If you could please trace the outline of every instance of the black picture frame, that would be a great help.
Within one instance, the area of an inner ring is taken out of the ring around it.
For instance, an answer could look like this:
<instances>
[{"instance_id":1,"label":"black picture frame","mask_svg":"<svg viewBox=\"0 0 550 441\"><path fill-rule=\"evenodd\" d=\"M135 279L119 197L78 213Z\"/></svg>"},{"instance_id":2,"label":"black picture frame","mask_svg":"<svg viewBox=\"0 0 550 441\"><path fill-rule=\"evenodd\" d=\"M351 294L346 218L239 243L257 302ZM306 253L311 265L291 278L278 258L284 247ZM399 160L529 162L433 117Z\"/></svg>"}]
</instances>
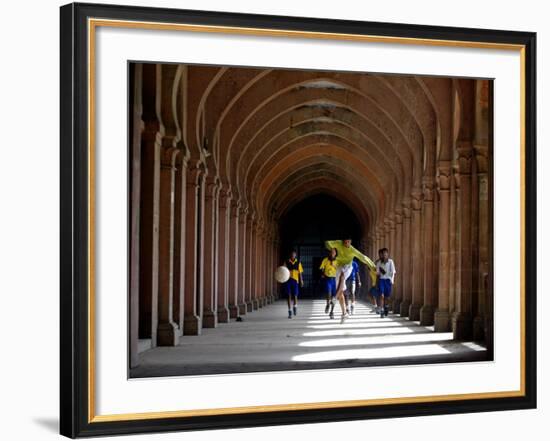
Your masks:
<instances>
[{"instance_id":1,"label":"black picture frame","mask_svg":"<svg viewBox=\"0 0 550 441\"><path fill-rule=\"evenodd\" d=\"M60 433L71 438L87 436L243 427L427 415L536 408L536 402L536 196L536 33L401 24L226 13L171 9L88 4L68 4L60 8L60 109L60 197L60 318ZM382 36L523 45L525 53L524 91L525 103L525 241L527 245L525 251L525 392L524 396L336 408L248 413L225 415L157 418L113 421L90 421L88 386L89 347L88 342L88 276L88 157L87 32L87 21L89 17L133 21L162 22L315 32Z\"/></svg>"}]
</instances>

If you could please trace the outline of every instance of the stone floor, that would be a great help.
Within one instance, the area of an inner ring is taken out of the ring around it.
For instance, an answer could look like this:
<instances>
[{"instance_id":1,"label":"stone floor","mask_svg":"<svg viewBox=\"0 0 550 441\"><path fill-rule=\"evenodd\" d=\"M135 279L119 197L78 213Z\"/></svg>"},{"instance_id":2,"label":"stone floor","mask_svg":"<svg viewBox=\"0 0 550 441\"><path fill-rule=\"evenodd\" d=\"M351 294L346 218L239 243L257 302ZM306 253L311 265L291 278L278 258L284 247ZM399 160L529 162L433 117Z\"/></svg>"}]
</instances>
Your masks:
<instances>
[{"instance_id":1,"label":"stone floor","mask_svg":"<svg viewBox=\"0 0 550 441\"><path fill-rule=\"evenodd\" d=\"M129 373L132 378L163 376L198 375L247 372L313 369L370 366L475 361L486 360L486 349L472 342L458 342L452 340L452 333L434 333L432 327L421 326L416 322L391 314L385 318L381 318L373 312L371 306L365 303L357 303L354 314L344 324L340 324L339 305L335 309L335 319L331 320L324 313L325 302L321 300L304 300L299 303L297 316L288 320L286 302L279 301L244 316L243 321L217 325L216 329L203 329L201 336L183 336L178 347L159 347L144 351L140 356L140 365Z\"/></svg>"}]
</instances>

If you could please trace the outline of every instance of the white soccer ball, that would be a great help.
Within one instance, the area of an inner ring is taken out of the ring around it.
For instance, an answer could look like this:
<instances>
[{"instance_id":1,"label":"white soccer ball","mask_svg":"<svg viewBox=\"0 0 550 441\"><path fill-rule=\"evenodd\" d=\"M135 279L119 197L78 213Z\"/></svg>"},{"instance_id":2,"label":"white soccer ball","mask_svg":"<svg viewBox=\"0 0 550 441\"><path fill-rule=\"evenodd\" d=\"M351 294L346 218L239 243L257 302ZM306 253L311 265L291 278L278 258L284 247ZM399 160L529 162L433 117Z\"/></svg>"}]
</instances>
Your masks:
<instances>
[{"instance_id":1,"label":"white soccer ball","mask_svg":"<svg viewBox=\"0 0 550 441\"><path fill-rule=\"evenodd\" d=\"M290 272L287 267L283 266L280 266L276 269L275 274L275 278L278 283L283 283L287 282L290 277Z\"/></svg>"}]
</instances>

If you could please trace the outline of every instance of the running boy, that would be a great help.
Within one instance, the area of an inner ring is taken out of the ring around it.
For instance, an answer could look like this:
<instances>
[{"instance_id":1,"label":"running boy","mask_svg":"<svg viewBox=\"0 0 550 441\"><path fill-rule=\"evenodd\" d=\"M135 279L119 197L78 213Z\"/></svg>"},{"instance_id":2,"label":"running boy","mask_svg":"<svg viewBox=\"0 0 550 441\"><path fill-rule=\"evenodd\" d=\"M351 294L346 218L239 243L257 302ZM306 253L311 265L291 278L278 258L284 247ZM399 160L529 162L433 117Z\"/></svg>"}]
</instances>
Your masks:
<instances>
[{"instance_id":1,"label":"running boy","mask_svg":"<svg viewBox=\"0 0 550 441\"><path fill-rule=\"evenodd\" d=\"M378 264L382 261L383 257L383 253L381 248L378 252L378 258L375 262L377 269L376 283L374 284L373 285L369 291L371 293L373 300L375 314L380 314L380 310L378 298L380 297L379 286Z\"/></svg>"},{"instance_id":2,"label":"running boy","mask_svg":"<svg viewBox=\"0 0 550 441\"><path fill-rule=\"evenodd\" d=\"M382 318L388 315L388 307L386 304L386 298L390 297L396 271L394 262L389 257L389 251L387 248L383 248L379 251L380 257L376 265L376 270L378 278L378 289L380 301L380 317Z\"/></svg>"},{"instance_id":3,"label":"running boy","mask_svg":"<svg viewBox=\"0 0 550 441\"><path fill-rule=\"evenodd\" d=\"M330 307L330 319L334 319L334 298L336 295L336 276L337 268L336 261L337 252L335 248L332 248L329 252L328 257L324 258L320 266L323 288L326 294L326 303L325 314L328 313Z\"/></svg>"},{"instance_id":4,"label":"running boy","mask_svg":"<svg viewBox=\"0 0 550 441\"><path fill-rule=\"evenodd\" d=\"M285 261L285 266L289 269L290 275L289 280L284 285L285 292L287 293L288 313L288 318L292 319L292 314L297 315L297 299L299 292L299 286L303 287L303 277L302 279L303 268L301 262L297 258L297 253L294 249L291 253L290 258ZM292 310L291 307L291 299L293 303Z\"/></svg>"},{"instance_id":5,"label":"running boy","mask_svg":"<svg viewBox=\"0 0 550 441\"><path fill-rule=\"evenodd\" d=\"M338 267L336 276L337 290L337 298L340 304L342 312L341 323L342 323L348 318L348 314L346 312L344 291L346 290L346 279L350 276L352 269L352 263L354 256L361 262L367 265L369 269L369 273L374 284L376 279L376 265L365 255L360 252L351 245L351 239L346 239L344 240L338 240L326 241L324 246L328 249L336 248L337 252L336 262Z\"/></svg>"},{"instance_id":6,"label":"running boy","mask_svg":"<svg viewBox=\"0 0 550 441\"><path fill-rule=\"evenodd\" d=\"M346 309L349 315L353 315L355 306L356 296L356 290L361 287L361 281L359 271L359 266L355 258L352 262L352 270L350 276L347 281L350 285L346 287L349 288L346 292Z\"/></svg>"}]
</instances>

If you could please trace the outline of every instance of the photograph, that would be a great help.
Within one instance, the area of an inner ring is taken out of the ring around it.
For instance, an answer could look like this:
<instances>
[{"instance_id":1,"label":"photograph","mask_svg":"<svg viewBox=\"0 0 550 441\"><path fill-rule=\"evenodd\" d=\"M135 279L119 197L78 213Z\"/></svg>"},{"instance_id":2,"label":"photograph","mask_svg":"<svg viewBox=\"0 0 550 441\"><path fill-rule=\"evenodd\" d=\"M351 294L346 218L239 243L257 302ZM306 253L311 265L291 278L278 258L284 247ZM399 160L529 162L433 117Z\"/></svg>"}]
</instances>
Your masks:
<instances>
[{"instance_id":1,"label":"photograph","mask_svg":"<svg viewBox=\"0 0 550 441\"><path fill-rule=\"evenodd\" d=\"M445 363L468 363L493 360L493 79L344 71L332 71L128 61L128 135L129 377L134 378Z\"/></svg>"}]
</instances>

